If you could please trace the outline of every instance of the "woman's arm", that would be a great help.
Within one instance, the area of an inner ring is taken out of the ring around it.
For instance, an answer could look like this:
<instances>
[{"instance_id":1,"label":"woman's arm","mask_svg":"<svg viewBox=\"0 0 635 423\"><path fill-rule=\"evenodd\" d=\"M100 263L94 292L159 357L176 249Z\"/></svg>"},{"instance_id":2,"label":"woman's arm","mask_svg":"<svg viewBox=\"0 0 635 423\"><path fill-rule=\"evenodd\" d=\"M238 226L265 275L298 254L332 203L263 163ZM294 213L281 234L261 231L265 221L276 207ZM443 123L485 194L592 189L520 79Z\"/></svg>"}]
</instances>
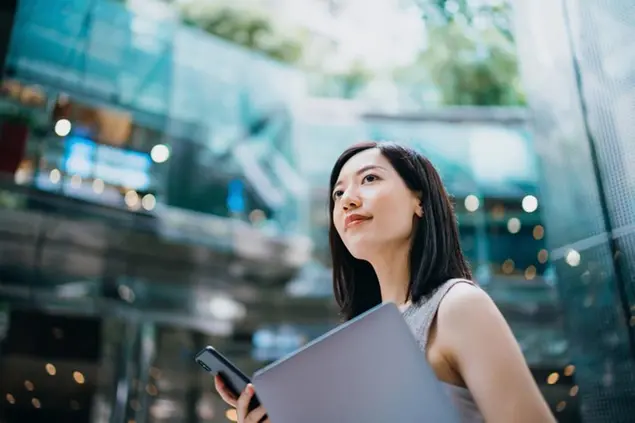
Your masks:
<instances>
[{"instance_id":1,"label":"woman's arm","mask_svg":"<svg viewBox=\"0 0 635 423\"><path fill-rule=\"evenodd\" d=\"M457 284L446 295L440 305L437 316L437 339L442 352L467 385L487 423L551 423L556 421L535 382L513 333L495 304L485 292L474 286L466 284Z\"/></svg>"}]
</instances>

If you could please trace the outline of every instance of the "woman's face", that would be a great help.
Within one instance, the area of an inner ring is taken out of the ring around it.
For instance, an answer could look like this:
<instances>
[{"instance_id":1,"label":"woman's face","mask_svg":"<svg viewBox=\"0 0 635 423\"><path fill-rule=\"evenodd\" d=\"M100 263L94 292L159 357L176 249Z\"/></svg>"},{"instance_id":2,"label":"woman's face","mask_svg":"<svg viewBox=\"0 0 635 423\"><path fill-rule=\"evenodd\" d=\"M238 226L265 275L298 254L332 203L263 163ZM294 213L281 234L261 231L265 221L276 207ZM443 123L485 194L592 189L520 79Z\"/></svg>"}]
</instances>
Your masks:
<instances>
[{"instance_id":1,"label":"woman's face","mask_svg":"<svg viewBox=\"0 0 635 423\"><path fill-rule=\"evenodd\" d=\"M380 254L388 248L392 249L409 245L415 216L421 217L420 201L417 195L409 189L389 161L376 147L361 152L351 158L342 168L332 192L334 202L333 213L333 223L345 246L355 258L370 261L375 254Z\"/></svg>"}]
</instances>

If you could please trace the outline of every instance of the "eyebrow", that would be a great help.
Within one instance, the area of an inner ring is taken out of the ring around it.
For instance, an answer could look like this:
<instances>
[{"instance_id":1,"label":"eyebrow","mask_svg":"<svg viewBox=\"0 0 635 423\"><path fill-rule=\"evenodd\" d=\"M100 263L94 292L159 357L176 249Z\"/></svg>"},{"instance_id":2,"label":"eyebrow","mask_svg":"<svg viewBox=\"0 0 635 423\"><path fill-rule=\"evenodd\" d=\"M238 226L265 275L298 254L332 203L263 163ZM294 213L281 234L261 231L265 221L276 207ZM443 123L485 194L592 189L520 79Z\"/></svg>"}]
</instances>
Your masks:
<instances>
[{"instance_id":1,"label":"eyebrow","mask_svg":"<svg viewBox=\"0 0 635 423\"><path fill-rule=\"evenodd\" d=\"M369 170L378 169L385 170L385 168L379 165L366 165L359 169L355 172L355 175L360 175ZM338 180L334 186L334 189L343 183L341 180Z\"/></svg>"}]
</instances>

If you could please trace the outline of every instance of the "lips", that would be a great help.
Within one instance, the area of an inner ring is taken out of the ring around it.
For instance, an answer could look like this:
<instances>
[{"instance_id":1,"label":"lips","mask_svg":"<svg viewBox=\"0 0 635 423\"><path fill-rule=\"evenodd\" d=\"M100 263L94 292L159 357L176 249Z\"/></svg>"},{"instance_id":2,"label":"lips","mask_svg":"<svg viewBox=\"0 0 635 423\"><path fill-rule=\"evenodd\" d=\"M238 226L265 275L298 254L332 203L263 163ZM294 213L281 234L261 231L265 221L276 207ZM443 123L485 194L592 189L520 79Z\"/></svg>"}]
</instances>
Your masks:
<instances>
[{"instance_id":1,"label":"lips","mask_svg":"<svg viewBox=\"0 0 635 423\"><path fill-rule=\"evenodd\" d=\"M370 217L357 214L351 214L353 215L348 215L345 220L345 228L347 228L358 225L358 224L362 223L371 219Z\"/></svg>"}]
</instances>

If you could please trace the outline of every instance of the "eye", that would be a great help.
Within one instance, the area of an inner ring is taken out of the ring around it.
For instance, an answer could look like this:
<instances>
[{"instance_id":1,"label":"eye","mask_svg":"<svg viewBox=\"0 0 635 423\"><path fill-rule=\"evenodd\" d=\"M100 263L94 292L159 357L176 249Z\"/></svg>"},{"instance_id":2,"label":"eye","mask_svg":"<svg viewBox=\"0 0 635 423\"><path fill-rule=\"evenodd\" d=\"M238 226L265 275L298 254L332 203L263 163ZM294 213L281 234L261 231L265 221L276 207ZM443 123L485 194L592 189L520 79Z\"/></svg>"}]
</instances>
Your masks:
<instances>
[{"instance_id":1,"label":"eye","mask_svg":"<svg viewBox=\"0 0 635 423\"><path fill-rule=\"evenodd\" d=\"M362 183L370 183L375 181L379 179L376 175L370 174L367 175L363 177Z\"/></svg>"},{"instance_id":2,"label":"eye","mask_svg":"<svg viewBox=\"0 0 635 423\"><path fill-rule=\"evenodd\" d=\"M335 191L332 196L334 200L342 196L343 195L343 191L339 190L337 191Z\"/></svg>"}]
</instances>

